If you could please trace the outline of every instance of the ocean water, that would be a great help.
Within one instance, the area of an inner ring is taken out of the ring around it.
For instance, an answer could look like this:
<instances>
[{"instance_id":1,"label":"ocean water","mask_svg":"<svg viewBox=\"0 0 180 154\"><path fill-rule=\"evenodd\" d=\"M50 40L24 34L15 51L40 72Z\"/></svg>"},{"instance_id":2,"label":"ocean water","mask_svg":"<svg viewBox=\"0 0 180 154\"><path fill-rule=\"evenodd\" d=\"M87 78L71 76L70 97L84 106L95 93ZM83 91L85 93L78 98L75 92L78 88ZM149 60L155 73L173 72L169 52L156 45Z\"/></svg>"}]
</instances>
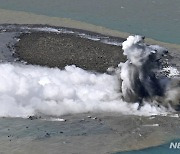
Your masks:
<instances>
[{"instance_id":1,"label":"ocean water","mask_svg":"<svg viewBox=\"0 0 180 154\"><path fill-rule=\"evenodd\" d=\"M122 152L118 152L115 154L178 154L180 153L180 149L176 148L170 148L170 144L173 143L179 143L180 141L180 139L175 139L177 140L173 140L167 143L157 146L149 148L142 149L138 150L130 151Z\"/></svg>"},{"instance_id":2,"label":"ocean water","mask_svg":"<svg viewBox=\"0 0 180 154\"><path fill-rule=\"evenodd\" d=\"M180 30L180 1L178 0L130 0L93 0L37 0L0 0L0 8L4 9L21 11L30 12L37 14L45 15L53 17L59 17L68 18L93 24L124 32L127 32L135 34L140 34L150 38L166 42L180 44L180 36L179 38Z\"/></svg>"}]
</instances>

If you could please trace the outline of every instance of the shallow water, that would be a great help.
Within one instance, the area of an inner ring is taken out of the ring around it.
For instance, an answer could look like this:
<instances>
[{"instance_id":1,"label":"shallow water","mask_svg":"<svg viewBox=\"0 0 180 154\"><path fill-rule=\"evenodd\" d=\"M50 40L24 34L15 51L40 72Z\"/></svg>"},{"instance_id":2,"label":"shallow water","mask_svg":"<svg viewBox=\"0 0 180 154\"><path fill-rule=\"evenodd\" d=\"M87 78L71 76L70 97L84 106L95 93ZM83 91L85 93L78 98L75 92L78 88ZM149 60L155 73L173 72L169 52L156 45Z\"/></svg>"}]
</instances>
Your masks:
<instances>
[{"instance_id":1,"label":"shallow water","mask_svg":"<svg viewBox=\"0 0 180 154\"><path fill-rule=\"evenodd\" d=\"M178 140L173 140L167 143L157 146L143 149L130 151L123 152L119 152L115 154L162 154L160 153L165 154L177 154L179 153L179 149L177 148L178 149L169 148L171 143L171 142L176 143L176 142L179 143L180 141L180 139L176 139Z\"/></svg>"},{"instance_id":2,"label":"shallow water","mask_svg":"<svg viewBox=\"0 0 180 154\"><path fill-rule=\"evenodd\" d=\"M0 0L0 8L12 10L16 10L20 11L31 12L38 14L56 17L70 18L76 20L82 21L93 24L98 25L112 29L121 31L126 32L139 34L162 41L167 42L180 44L180 40L179 36L180 32L180 0L143 0L133 0L135 1L127 0L98 0L100 1L92 0L53 0L53 2L49 0Z\"/></svg>"},{"instance_id":3,"label":"shallow water","mask_svg":"<svg viewBox=\"0 0 180 154\"><path fill-rule=\"evenodd\" d=\"M33 153L44 154L75 153L80 153L84 154L85 150L87 154L98 153L113 153L117 151L121 151L133 149L141 148L158 145L172 139L172 135L179 138L179 122L178 118L172 117L166 117L158 116L153 119L149 119L149 117L128 116L124 116L119 114L111 113L84 113L80 114L71 114L59 117L67 121L55 121L59 118L57 117L42 116L37 118L37 120L35 116L34 120L30 118L26 119L20 118L0 118L0 152L4 154L16 153L19 154L31 154ZM168 149L169 145L164 145L159 147L157 146L156 149L152 148L144 150L139 150L145 153L151 151L150 154L154 154L152 150L156 152L158 149L160 153L167 154L163 151L167 150L171 153ZM145 124L152 123L156 122L161 124L158 126L145 126ZM132 151L138 154L139 151Z\"/></svg>"}]
</instances>

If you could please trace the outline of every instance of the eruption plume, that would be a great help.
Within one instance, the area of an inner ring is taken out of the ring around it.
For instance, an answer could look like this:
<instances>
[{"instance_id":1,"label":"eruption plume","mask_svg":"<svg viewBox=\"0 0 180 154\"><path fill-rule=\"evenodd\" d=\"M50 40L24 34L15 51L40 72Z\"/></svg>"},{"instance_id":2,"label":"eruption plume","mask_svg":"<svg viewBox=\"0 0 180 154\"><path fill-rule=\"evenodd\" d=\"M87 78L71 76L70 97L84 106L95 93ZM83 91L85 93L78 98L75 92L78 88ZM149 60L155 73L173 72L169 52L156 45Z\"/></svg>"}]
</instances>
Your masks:
<instances>
[{"instance_id":1,"label":"eruption plume","mask_svg":"<svg viewBox=\"0 0 180 154\"><path fill-rule=\"evenodd\" d=\"M163 74L159 75L160 67L162 63L161 62L162 57L168 53L167 49L156 45L147 45L144 41L144 37L137 35L133 36L129 36L126 41L122 42L122 48L125 52L123 54L127 56L127 62L119 64L120 70L121 88L123 99L128 102L138 102L142 105L143 100L154 101L159 102L165 105L169 104L175 104L175 105L179 104L180 99L179 97L180 93L179 84L179 79L172 79L162 75Z\"/></svg>"}]
</instances>

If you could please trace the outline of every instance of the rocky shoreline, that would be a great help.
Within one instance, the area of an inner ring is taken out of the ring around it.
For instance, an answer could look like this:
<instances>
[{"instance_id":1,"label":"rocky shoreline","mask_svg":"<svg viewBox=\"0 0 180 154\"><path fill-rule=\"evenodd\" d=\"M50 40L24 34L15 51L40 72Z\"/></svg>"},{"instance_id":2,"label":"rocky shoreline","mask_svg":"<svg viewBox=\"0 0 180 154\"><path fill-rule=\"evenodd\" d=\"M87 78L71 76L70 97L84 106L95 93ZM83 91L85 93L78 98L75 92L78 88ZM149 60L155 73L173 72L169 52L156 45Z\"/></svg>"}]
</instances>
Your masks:
<instances>
[{"instance_id":1,"label":"rocky shoreline","mask_svg":"<svg viewBox=\"0 0 180 154\"><path fill-rule=\"evenodd\" d=\"M24 60L30 64L34 64L44 66L53 67L57 67L63 69L67 65L75 65L86 70L101 72L105 72L110 67L116 67L120 62L124 62L126 58L123 56L121 47L119 46L105 44L101 42L91 40L86 38L82 38L77 36L73 34L65 34L61 33L59 34L55 33L43 32L33 32L31 33L23 34L19 37L20 41L15 45L16 55L20 60Z\"/></svg>"}]
</instances>

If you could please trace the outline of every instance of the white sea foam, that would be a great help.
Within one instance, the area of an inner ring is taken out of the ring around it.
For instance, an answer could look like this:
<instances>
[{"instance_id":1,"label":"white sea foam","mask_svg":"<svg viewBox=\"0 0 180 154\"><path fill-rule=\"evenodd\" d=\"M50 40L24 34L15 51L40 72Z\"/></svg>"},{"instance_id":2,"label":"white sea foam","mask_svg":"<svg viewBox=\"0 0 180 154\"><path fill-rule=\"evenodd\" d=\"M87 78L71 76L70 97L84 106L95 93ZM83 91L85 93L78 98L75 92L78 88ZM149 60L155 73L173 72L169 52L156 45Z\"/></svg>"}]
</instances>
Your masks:
<instances>
[{"instance_id":1,"label":"white sea foam","mask_svg":"<svg viewBox=\"0 0 180 154\"><path fill-rule=\"evenodd\" d=\"M4 63L5 64L0 64L0 116L21 117L26 117L30 115L42 114L56 116L60 116L66 114L73 113L92 112L118 112L124 114L150 115L157 114L161 114L167 111L162 107L158 107L147 103L138 111L138 103L130 104L132 103L127 103L121 100L121 94L119 91L119 82L116 76L112 75L104 74L97 74L90 72L85 71L77 67L73 66L66 66L64 71L57 68L49 68L29 65Z\"/></svg>"},{"instance_id":2,"label":"white sea foam","mask_svg":"<svg viewBox=\"0 0 180 154\"><path fill-rule=\"evenodd\" d=\"M77 34L82 38L86 38L91 40L98 41L100 40L100 37L96 36L94 36L82 33Z\"/></svg>"},{"instance_id":3,"label":"white sea foam","mask_svg":"<svg viewBox=\"0 0 180 154\"><path fill-rule=\"evenodd\" d=\"M62 33L73 34L74 32L70 30L68 30L61 28L46 27L35 27L31 28L33 27L24 26L23 27L19 27L23 30L29 30L38 31L47 32L58 33Z\"/></svg>"},{"instance_id":4,"label":"white sea foam","mask_svg":"<svg viewBox=\"0 0 180 154\"><path fill-rule=\"evenodd\" d=\"M92 35L83 33L76 31L69 30L64 28L60 28L46 27L36 27L32 28L25 26L21 27L21 29L22 29L37 31L50 32L60 34L60 33L69 34L74 34L74 33L79 36L79 37L84 38L95 41L99 41L105 44L115 45L116 46L121 46L122 44L122 42L120 41L113 41L108 38L110 37L102 36Z\"/></svg>"},{"instance_id":5,"label":"white sea foam","mask_svg":"<svg viewBox=\"0 0 180 154\"><path fill-rule=\"evenodd\" d=\"M142 126L151 127L158 127L160 125L158 124L147 124Z\"/></svg>"},{"instance_id":6,"label":"white sea foam","mask_svg":"<svg viewBox=\"0 0 180 154\"><path fill-rule=\"evenodd\" d=\"M57 28L46 27L43 27L39 28L30 28L30 29L38 31L51 32L60 33L60 30L56 29Z\"/></svg>"},{"instance_id":7,"label":"white sea foam","mask_svg":"<svg viewBox=\"0 0 180 154\"><path fill-rule=\"evenodd\" d=\"M100 42L107 44L118 46L121 46L122 44L122 42L115 41L111 41L107 39L104 39Z\"/></svg>"}]
</instances>

